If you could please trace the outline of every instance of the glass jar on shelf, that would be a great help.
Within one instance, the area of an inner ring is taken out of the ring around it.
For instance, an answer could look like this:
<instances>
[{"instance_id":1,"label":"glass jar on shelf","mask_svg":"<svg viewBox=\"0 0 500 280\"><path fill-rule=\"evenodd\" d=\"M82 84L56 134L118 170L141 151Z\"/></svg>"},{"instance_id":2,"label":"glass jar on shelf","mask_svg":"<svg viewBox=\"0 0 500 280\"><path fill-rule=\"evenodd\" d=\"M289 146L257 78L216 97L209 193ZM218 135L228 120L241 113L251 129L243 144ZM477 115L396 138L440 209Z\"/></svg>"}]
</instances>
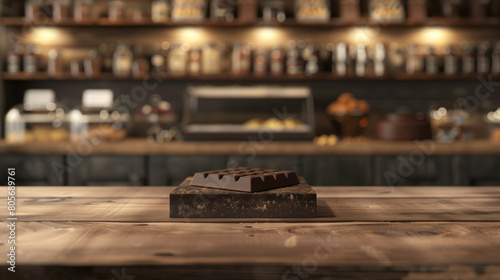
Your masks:
<instances>
[{"instance_id":1,"label":"glass jar on shelf","mask_svg":"<svg viewBox=\"0 0 500 280\"><path fill-rule=\"evenodd\" d=\"M7 56L7 72L12 73L16 73L20 72L21 68L21 61L23 49L22 51L22 45L16 42L12 44L9 52Z\"/></svg>"},{"instance_id":2,"label":"glass jar on shelf","mask_svg":"<svg viewBox=\"0 0 500 280\"><path fill-rule=\"evenodd\" d=\"M283 51L280 46L276 46L271 50L270 59L270 71L271 75L275 76L279 76L283 74L284 70L284 55Z\"/></svg>"},{"instance_id":3,"label":"glass jar on shelf","mask_svg":"<svg viewBox=\"0 0 500 280\"><path fill-rule=\"evenodd\" d=\"M380 77L385 75L386 73L386 49L384 44L382 43L377 43L374 48L373 61L373 72L375 76Z\"/></svg>"},{"instance_id":4,"label":"glass jar on shelf","mask_svg":"<svg viewBox=\"0 0 500 280\"><path fill-rule=\"evenodd\" d=\"M416 46L411 46L413 52L409 52L410 47L405 44L395 43L390 43L388 47L387 56L387 62L391 72L394 73L400 73L405 72L405 66L405 62L408 62L408 57L413 59L414 72L419 72L423 71L424 64L423 59L419 52L419 48Z\"/></svg>"},{"instance_id":5,"label":"glass jar on shelf","mask_svg":"<svg viewBox=\"0 0 500 280\"><path fill-rule=\"evenodd\" d=\"M133 9L133 11L132 18L134 22L142 22L146 21L148 16L146 11L146 7L144 6L138 6Z\"/></svg>"},{"instance_id":6,"label":"glass jar on shelf","mask_svg":"<svg viewBox=\"0 0 500 280\"><path fill-rule=\"evenodd\" d=\"M25 94L23 104L15 106L8 111L5 117L5 138L7 143L20 143L43 142L55 142L68 141L70 136L66 119L66 115L67 111L64 106L55 101L55 94L53 90L27 90Z\"/></svg>"},{"instance_id":7,"label":"glass jar on shelf","mask_svg":"<svg viewBox=\"0 0 500 280\"><path fill-rule=\"evenodd\" d=\"M108 15L109 21L113 22L122 21L125 19L125 4L121 1L110 1L109 4Z\"/></svg>"},{"instance_id":8,"label":"glass jar on shelf","mask_svg":"<svg viewBox=\"0 0 500 280\"><path fill-rule=\"evenodd\" d=\"M468 42L463 42L461 43L462 55L462 72L466 74L471 74L475 72L476 67L475 50L475 46Z\"/></svg>"},{"instance_id":9,"label":"glass jar on shelf","mask_svg":"<svg viewBox=\"0 0 500 280\"><path fill-rule=\"evenodd\" d=\"M70 0L53 0L53 19L55 22L59 22L64 21L69 19L69 14Z\"/></svg>"},{"instance_id":10,"label":"glass jar on shelf","mask_svg":"<svg viewBox=\"0 0 500 280\"><path fill-rule=\"evenodd\" d=\"M175 76L179 76L186 75L187 71L188 56L188 52L190 48L189 44L173 44L169 52L167 61L168 65L168 70L169 74Z\"/></svg>"},{"instance_id":11,"label":"glass jar on shelf","mask_svg":"<svg viewBox=\"0 0 500 280\"><path fill-rule=\"evenodd\" d=\"M488 42L483 42L478 46L477 53L477 73L479 74L483 74L490 73L491 69L490 67L491 61L490 43Z\"/></svg>"},{"instance_id":12,"label":"glass jar on shelf","mask_svg":"<svg viewBox=\"0 0 500 280\"><path fill-rule=\"evenodd\" d=\"M171 7L169 1L167 0L154 0L152 3L152 8L151 13L152 21L156 23L163 23L167 22L170 16L170 11Z\"/></svg>"},{"instance_id":13,"label":"glass jar on shelf","mask_svg":"<svg viewBox=\"0 0 500 280\"><path fill-rule=\"evenodd\" d=\"M97 50L93 49L92 49L88 51L88 56L84 59L83 64L85 76L90 77L95 77L99 75L101 73L102 61L101 57L98 56Z\"/></svg>"},{"instance_id":14,"label":"glass jar on shelf","mask_svg":"<svg viewBox=\"0 0 500 280\"><path fill-rule=\"evenodd\" d=\"M98 51L98 55L101 59L102 67L102 72L106 72L108 73L113 72L113 56L116 50L116 43L112 42L113 43L103 43L99 44L97 51Z\"/></svg>"},{"instance_id":15,"label":"glass jar on shelf","mask_svg":"<svg viewBox=\"0 0 500 280\"><path fill-rule=\"evenodd\" d=\"M37 47L34 45L30 44L26 46L23 58L23 68L25 73L34 73L38 71L38 62Z\"/></svg>"},{"instance_id":16,"label":"glass jar on shelf","mask_svg":"<svg viewBox=\"0 0 500 280\"><path fill-rule=\"evenodd\" d=\"M189 60L188 64L189 70L189 75L193 75L195 76L200 74L201 68L201 53L199 49L197 48L192 48L189 52Z\"/></svg>"},{"instance_id":17,"label":"glass jar on shelf","mask_svg":"<svg viewBox=\"0 0 500 280\"><path fill-rule=\"evenodd\" d=\"M445 55L444 60L444 70L445 74L450 75L454 75L458 73L458 62L457 51L455 46L446 46L444 50Z\"/></svg>"},{"instance_id":18,"label":"glass jar on shelf","mask_svg":"<svg viewBox=\"0 0 500 280\"><path fill-rule=\"evenodd\" d=\"M366 76L368 60L368 57L366 48L364 44L358 44L356 47L355 71L355 75L359 77L363 77Z\"/></svg>"},{"instance_id":19,"label":"glass jar on shelf","mask_svg":"<svg viewBox=\"0 0 500 280\"><path fill-rule=\"evenodd\" d=\"M63 72L63 62L62 57L61 50L56 49L52 49L49 51L48 58L47 71L49 76L52 77L58 77L62 76Z\"/></svg>"},{"instance_id":20,"label":"glass jar on shelf","mask_svg":"<svg viewBox=\"0 0 500 280\"><path fill-rule=\"evenodd\" d=\"M119 42L117 46L113 56L113 67L112 65L114 75L121 78L128 77L131 73L132 64L133 60L133 55L129 44L124 42Z\"/></svg>"},{"instance_id":21,"label":"glass jar on shelf","mask_svg":"<svg viewBox=\"0 0 500 280\"><path fill-rule=\"evenodd\" d=\"M431 46L426 47L425 66L425 70L427 74L434 74L438 73L439 69L439 61L435 51L435 48Z\"/></svg>"},{"instance_id":22,"label":"glass jar on shelf","mask_svg":"<svg viewBox=\"0 0 500 280\"><path fill-rule=\"evenodd\" d=\"M212 43L210 44L205 44L202 49L202 54L201 73L205 75L209 75L218 74L221 72L221 55L220 51L217 47L217 43Z\"/></svg>"},{"instance_id":23,"label":"glass jar on shelf","mask_svg":"<svg viewBox=\"0 0 500 280\"><path fill-rule=\"evenodd\" d=\"M301 74L304 72L303 71L301 63L300 51L295 41L290 41L287 45L286 66L286 71L288 75L296 75Z\"/></svg>"},{"instance_id":24,"label":"glass jar on shelf","mask_svg":"<svg viewBox=\"0 0 500 280\"><path fill-rule=\"evenodd\" d=\"M219 49L221 54L221 73L231 73L232 67L232 60L231 62L232 56L232 51L231 46L230 48L228 44L223 43L219 43L218 46Z\"/></svg>"},{"instance_id":25,"label":"glass jar on shelf","mask_svg":"<svg viewBox=\"0 0 500 280\"><path fill-rule=\"evenodd\" d=\"M74 20L77 22L82 22L87 23L93 20L92 15L93 0L75 0L74 7Z\"/></svg>"},{"instance_id":26,"label":"glass jar on shelf","mask_svg":"<svg viewBox=\"0 0 500 280\"><path fill-rule=\"evenodd\" d=\"M256 52L254 57L253 70L254 75L261 76L263 76L267 74L268 59L267 54L267 50L263 48L259 48Z\"/></svg>"},{"instance_id":27,"label":"glass jar on shelf","mask_svg":"<svg viewBox=\"0 0 500 280\"><path fill-rule=\"evenodd\" d=\"M26 0L25 5L25 18L30 21L33 21L39 19L41 15L41 11L42 1L40 0Z\"/></svg>"},{"instance_id":28,"label":"glass jar on shelf","mask_svg":"<svg viewBox=\"0 0 500 280\"><path fill-rule=\"evenodd\" d=\"M459 17L460 15L460 5L462 4L462 0L441 0L442 6L442 12L444 17Z\"/></svg>"},{"instance_id":29,"label":"glass jar on shelf","mask_svg":"<svg viewBox=\"0 0 500 280\"><path fill-rule=\"evenodd\" d=\"M74 60L70 61L70 72L71 76L75 78L79 78L80 76L81 69L80 62L77 60Z\"/></svg>"},{"instance_id":30,"label":"glass jar on shelf","mask_svg":"<svg viewBox=\"0 0 500 280\"><path fill-rule=\"evenodd\" d=\"M234 43L232 51L232 61L231 72L236 75L247 75L250 73L251 65L251 50L248 43Z\"/></svg>"},{"instance_id":31,"label":"glass jar on shelf","mask_svg":"<svg viewBox=\"0 0 500 280\"><path fill-rule=\"evenodd\" d=\"M149 63L147 59L145 57L145 53L143 45L137 44L134 48L134 52L132 66L131 64L132 75L137 78L145 77L148 74L149 70Z\"/></svg>"},{"instance_id":32,"label":"glass jar on shelf","mask_svg":"<svg viewBox=\"0 0 500 280\"><path fill-rule=\"evenodd\" d=\"M165 64L166 60L166 56L162 53L162 49L159 43L153 46L152 53L150 58L151 70L152 71L156 73L162 73L166 72L166 66Z\"/></svg>"},{"instance_id":33,"label":"glass jar on shelf","mask_svg":"<svg viewBox=\"0 0 500 280\"><path fill-rule=\"evenodd\" d=\"M349 62L348 47L346 43L341 42L336 45L333 50L332 55L332 73L337 76L343 76L341 77L348 75L349 69Z\"/></svg>"}]
</instances>

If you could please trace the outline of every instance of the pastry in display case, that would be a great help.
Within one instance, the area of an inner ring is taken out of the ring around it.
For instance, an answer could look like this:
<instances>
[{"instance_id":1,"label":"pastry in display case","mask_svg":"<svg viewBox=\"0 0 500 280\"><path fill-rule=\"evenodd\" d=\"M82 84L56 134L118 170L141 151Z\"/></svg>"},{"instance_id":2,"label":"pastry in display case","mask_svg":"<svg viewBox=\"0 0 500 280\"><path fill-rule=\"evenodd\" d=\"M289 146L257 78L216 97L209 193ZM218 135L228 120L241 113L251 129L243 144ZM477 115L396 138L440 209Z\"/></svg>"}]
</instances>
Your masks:
<instances>
[{"instance_id":1,"label":"pastry in display case","mask_svg":"<svg viewBox=\"0 0 500 280\"><path fill-rule=\"evenodd\" d=\"M63 106L55 101L55 94L53 90L45 89L30 89L25 92L23 104L16 105L8 111L5 118L5 137L7 143L53 142L69 141L69 136L68 126L66 122L66 111Z\"/></svg>"},{"instance_id":2,"label":"pastry in display case","mask_svg":"<svg viewBox=\"0 0 500 280\"><path fill-rule=\"evenodd\" d=\"M75 142L90 141L94 144L104 141L118 141L124 139L127 135L130 125L130 114L125 106L116 107L113 102L113 91L105 89L93 89L83 91L82 105L74 109L69 113L68 118L70 125L71 140Z\"/></svg>"},{"instance_id":3,"label":"pastry in display case","mask_svg":"<svg viewBox=\"0 0 500 280\"><path fill-rule=\"evenodd\" d=\"M335 102L333 102L327 107L326 112L331 121L334 131L337 136L350 137L356 137L362 135L369 122L368 119L368 115L370 111L370 105L364 100L358 100L350 93L342 93Z\"/></svg>"},{"instance_id":4,"label":"pastry in display case","mask_svg":"<svg viewBox=\"0 0 500 280\"><path fill-rule=\"evenodd\" d=\"M187 89L182 126L184 138L188 140L202 139L207 140L246 140L250 139L273 140L311 140L314 135L314 111L312 94L309 88L303 87L254 86L192 86Z\"/></svg>"},{"instance_id":5,"label":"pastry in display case","mask_svg":"<svg viewBox=\"0 0 500 280\"><path fill-rule=\"evenodd\" d=\"M461 141L468 141L476 139L480 129L482 120L481 119L480 114L472 112L468 110L462 109L458 106L454 108L449 108L441 107L435 110L430 110L430 117L433 133L434 140L441 142L447 143ZM460 99L455 103L459 105L464 104L464 99Z\"/></svg>"}]
</instances>

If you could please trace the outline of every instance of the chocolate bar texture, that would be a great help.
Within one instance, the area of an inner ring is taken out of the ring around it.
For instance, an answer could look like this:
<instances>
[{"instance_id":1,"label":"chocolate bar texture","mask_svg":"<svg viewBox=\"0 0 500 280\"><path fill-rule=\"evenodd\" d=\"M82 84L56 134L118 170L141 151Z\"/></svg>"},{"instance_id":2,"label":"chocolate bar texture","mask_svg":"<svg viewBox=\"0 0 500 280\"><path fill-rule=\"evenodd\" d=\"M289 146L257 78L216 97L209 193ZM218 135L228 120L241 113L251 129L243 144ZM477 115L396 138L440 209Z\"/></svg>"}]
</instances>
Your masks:
<instances>
[{"instance_id":1,"label":"chocolate bar texture","mask_svg":"<svg viewBox=\"0 0 500 280\"><path fill-rule=\"evenodd\" d=\"M254 192L294 185L299 184L299 180L295 172L291 171L275 170L271 169L257 168L240 167L238 168L225 169L203 172L199 172L195 174L191 183L191 186L214 188L237 191L248 192Z\"/></svg>"}]
</instances>

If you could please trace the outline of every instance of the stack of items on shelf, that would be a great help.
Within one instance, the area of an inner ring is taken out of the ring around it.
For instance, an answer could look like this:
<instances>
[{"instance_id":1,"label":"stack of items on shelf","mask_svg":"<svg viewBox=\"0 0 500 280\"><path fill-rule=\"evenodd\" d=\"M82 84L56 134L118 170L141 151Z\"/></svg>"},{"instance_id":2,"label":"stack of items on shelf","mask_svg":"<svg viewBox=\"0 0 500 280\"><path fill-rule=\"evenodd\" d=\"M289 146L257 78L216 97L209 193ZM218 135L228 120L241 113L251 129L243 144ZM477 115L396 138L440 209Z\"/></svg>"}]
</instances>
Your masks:
<instances>
[{"instance_id":1,"label":"stack of items on shelf","mask_svg":"<svg viewBox=\"0 0 500 280\"><path fill-rule=\"evenodd\" d=\"M205 20L207 10L210 11L211 20L231 22L235 18L237 9L239 5L235 1L229 0L214 0L210 1L202 0L153 0L149 6L135 3L131 6L125 1L108 1L106 14L109 22L118 24L131 20L137 23L144 23L151 22L156 23L179 22L187 21L192 22L197 22ZM93 22L97 20L102 11L97 11L97 1L91 0L65 0L49 1L33 0L26 0L25 9L25 18L30 21L39 21L45 18L51 18L56 22L67 22L73 19L76 22L85 24ZM208 1L211 9L207 9ZM72 9L72 17L70 12Z\"/></svg>"},{"instance_id":2,"label":"stack of items on shelf","mask_svg":"<svg viewBox=\"0 0 500 280\"><path fill-rule=\"evenodd\" d=\"M405 19L405 14L403 5L402 1L398 0L370 0L369 3L369 14L371 19L377 22L392 22L390 23L403 22Z\"/></svg>"},{"instance_id":3,"label":"stack of items on shelf","mask_svg":"<svg viewBox=\"0 0 500 280\"><path fill-rule=\"evenodd\" d=\"M296 0L295 15L297 22L328 22L330 19L330 13L331 13L329 5L331 1L323 0Z\"/></svg>"},{"instance_id":4,"label":"stack of items on shelf","mask_svg":"<svg viewBox=\"0 0 500 280\"><path fill-rule=\"evenodd\" d=\"M255 21L258 8L262 13L263 21L283 23L288 16L294 15L296 22L329 22L332 17L348 22L360 19L363 3L359 0L297 0L293 1L277 0L268 0L260 1L261 5L257 8L257 0L251 0L240 1L234 0L153 0L150 5L129 5L124 1L108 1L107 15L109 22L118 23L129 20L139 23L150 22L160 23L173 22L198 22L206 20L207 12L212 20L230 22L238 15L243 22L248 15ZM443 0L439 1L411 0L368 0L368 13L371 20L386 23L400 23L408 19L413 22L425 22L428 17L461 18L467 18L482 19L488 17L500 17L500 5L498 1L484 0ZM29 20L39 20L44 17L52 17L55 22L63 22L71 19L71 10L74 21L82 23L94 22L103 11L96 11L100 6L93 0L62 0L54 1L26 0L25 17Z\"/></svg>"},{"instance_id":5,"label":"stack of items on shelf","mask_svg":"<svg viewBox=\"0 0 500 280\"><path fill-rule=\"evenodd\" d=\"M406 75L421 74L429 75L444 74L448 76L478 74L500 74L500 43L483 42L477 44L464 42L459 45L452 45L439 48L432 46L392 43L388 45L379 42L373 45L340 43L316 43L305 41L290 41L285 47L278 45L272 48L255 47L253 43L235 43L229 44L213 42L198 46L192 46L186 43L170 43L166 41L153 46L133 45L126 42L104 43L88 51L87 57L82 61L74 60L69 63L69 72L75 77L95 77L102 73L113 73L116 77L123 78L133 77L138 78L144 77L150 72L174 76L192 76L226 74L238 76L252 75L259 76L305 75L310 76L320 73L330 73L334 77L385 77L402 74ZM8 53L6 70L10 73L34 73L46 70L50 77L60 77L66 72L61 50L51 49L48 54L48 61L43 61L37 46L30 44L25 46L15 42ZM43 70L41 64L48 65Z\"/></svg>"}]
</instances>

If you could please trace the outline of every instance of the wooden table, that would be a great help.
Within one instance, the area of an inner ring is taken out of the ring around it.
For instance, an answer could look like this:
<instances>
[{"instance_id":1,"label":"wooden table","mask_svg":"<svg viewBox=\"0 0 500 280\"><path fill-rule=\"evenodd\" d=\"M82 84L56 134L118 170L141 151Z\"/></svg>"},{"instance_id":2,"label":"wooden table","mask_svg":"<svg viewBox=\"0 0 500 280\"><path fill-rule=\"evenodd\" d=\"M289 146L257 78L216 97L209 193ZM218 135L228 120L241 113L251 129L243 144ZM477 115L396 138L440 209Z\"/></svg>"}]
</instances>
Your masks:
<instances>
[{"instance_id":1,"label":"wooden table","mask_svg":"<svg viewBox=\"0 0 500 280\"><path fill-rule=\"evenodd\" d=\"M7 272L6 260L7 238L6 218L3 213L0 231L1 266L0 279L108 279L125 280L194 278L199 279L455 279L500 279L500 188L490 187L315 187L318 197L318 217L314 219L169 219L169 196L174 187L17 187L17 252L16 274ZM7 189L1 188L0 209L6 214L7 202Z\"/></svg>"}]
</instances>

